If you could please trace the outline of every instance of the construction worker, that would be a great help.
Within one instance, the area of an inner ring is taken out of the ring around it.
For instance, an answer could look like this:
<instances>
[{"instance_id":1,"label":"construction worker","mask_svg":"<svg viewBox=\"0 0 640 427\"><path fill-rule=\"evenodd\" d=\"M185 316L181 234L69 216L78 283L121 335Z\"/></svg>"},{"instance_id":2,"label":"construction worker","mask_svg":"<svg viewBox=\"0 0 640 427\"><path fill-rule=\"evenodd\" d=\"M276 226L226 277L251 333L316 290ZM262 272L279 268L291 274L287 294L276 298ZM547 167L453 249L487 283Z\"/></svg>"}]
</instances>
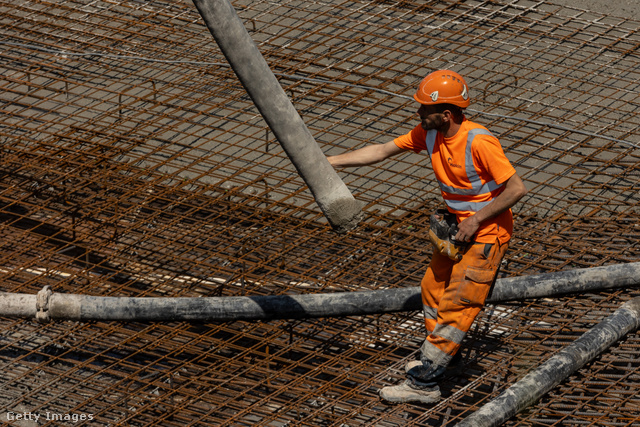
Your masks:
<instances>
[{"instance_id":1,"label":"construction worker","mask_svg":"<svg viewBox=\"0 0 640 427\"><path fill-rule=\"evenodd\" d=\"M470 103L469 89L463 77L454 71L440 70L430 74L422 80L414 96L420 106L417 112L421 123L408 133L384 144L371 144L356 150L327 158L335 168L371 165L408 150L416 152L427 151L447 209L457 223L457 231L451 240L456 256L434 249L432 259L420 284L427 337L420 349L420 360L409 361L405 367L408 379L401 384L382 388L379 395L388 402L412 402L433 403L441 399L438 383L452 359L458 352L463 339L482 308L506 251L513 229L512 207L527 193L525 186L505 155L499 141L485 127L465 119L464 110Z\"/></svg>"}]
</instances>

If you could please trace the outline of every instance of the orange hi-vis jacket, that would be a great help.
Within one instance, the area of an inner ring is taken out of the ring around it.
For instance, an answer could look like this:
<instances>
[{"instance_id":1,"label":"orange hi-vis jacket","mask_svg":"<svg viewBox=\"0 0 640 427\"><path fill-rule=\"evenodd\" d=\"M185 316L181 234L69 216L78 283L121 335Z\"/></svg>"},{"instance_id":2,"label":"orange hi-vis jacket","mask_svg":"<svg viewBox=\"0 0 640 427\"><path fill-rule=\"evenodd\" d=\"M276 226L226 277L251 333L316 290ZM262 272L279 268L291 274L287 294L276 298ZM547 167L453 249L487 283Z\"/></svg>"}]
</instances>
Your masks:
<instances>
[{"instance_id":1,"label":"orange hi-vis jacket","mask_svg":"<svg viewBox=\"0 0 640 427\"><path fill-rule=\"evenodd\" d=\"M498 140L485 127L465 119L456 134L448 139L435 130L425 131L419 124L409 133L393 140L398 147L418 153L426 149L430 156L433 169L443 197L449 211L456 214L459 222L479 211L504 190L504 183L517 172L506 157ZM473 240L479 243L494 243L497 237L501 243L509 242L513 229L512 211L509 209L496 217L482 223Z\"/></svg>"}]
</instances>

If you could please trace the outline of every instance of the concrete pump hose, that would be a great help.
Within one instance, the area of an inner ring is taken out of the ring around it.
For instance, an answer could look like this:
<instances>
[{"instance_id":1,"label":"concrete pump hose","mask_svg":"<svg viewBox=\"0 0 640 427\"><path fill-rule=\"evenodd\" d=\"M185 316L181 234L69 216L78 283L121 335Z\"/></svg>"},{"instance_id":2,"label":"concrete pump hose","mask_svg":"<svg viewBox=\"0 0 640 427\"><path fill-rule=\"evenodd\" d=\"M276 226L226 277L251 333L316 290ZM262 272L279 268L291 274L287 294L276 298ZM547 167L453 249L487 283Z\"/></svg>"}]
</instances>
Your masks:
<instances>
[{"instance_id":1,"label":"concrete pump hose","mask_svg":"<svg viewBox=\"0 0 640 427\"><path fill-rule=\"evenodd\" d=\"M499 396L459 423L456 427L492 427L501 425L510 418L522 410L534 403L545 394L573 373L592 360L629 332L637 330L640 326L640 296L624 304L610 316L580 337L572 344L568 346L509 388Z\"/></svg>"},{"instance_id":2,"label":"concrete pump hose","mask_svg":"<svg viewBox=\"0 0 640 427\"><path fill-rule=\"evenodd\" d=\"M309 131L242 23L235 10L228 0L192 0L213 37L224 54L235 73L302 178L308 186L321 210L335 231L346 232L356 227L362 217L362 204L356 201L344 183L333 168Z\"/></svg>"},{"instance_id":3,"label":"concrete pump hose","mask_svg":"<svg viewBox=\"0 0 640 427\"><path fill-rule=\"evenodd\" d=\"M0 316L36 318L42 321L50 319L68 320L195 321L221 321L291 319L352 316L418 310L422 308L420 291L419 287L385 289L381 290L316 294L254 296L238 297L159 298L143 297L106 297L56 293L46 287L37 295L0 293ZM563 272L517 277L498 280L488 301L495 302L560 295L571 293L633 286L638 284L640 275L640 263L630 263Z\"/></svg>"}]
</instances>

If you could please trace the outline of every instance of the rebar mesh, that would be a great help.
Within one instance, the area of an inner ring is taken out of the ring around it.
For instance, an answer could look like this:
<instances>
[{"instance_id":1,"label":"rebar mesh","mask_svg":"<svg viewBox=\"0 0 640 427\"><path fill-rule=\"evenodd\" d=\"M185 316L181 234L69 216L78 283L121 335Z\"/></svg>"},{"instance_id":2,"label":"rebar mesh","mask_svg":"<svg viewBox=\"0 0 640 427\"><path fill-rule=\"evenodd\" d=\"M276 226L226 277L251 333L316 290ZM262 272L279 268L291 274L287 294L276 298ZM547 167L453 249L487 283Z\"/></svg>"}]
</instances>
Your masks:
<instances>
[{"instance_id":1,"label":"rebar mesh","mask_svg":"<svg viewBox=\"0 0 640 427\"><path fill-rule=\"evenodd\" d=\"M380 165L339 172L358 200L365 202L363 223L348 235L333 234L300 178L219 51L192 3L185 1L86 0L9 2L0 0L0 138L2 149L0 192L1 274L3 291L33 293L50 284L56 292L111 296L220 296L348 291L418 285L431 251L426 236L428 213L442 203L425 155L408 154ZM411 96L417 83L431 69L452 68L467 77L475 101L467 115L496 133L530 192L514 210L518 227L501 274L511 276L638 261L639 89L639 21L536 1L255 1L233 1L246 27L324 152L334 154L370 143L383 143L417 124ZM40 414L39 425L312 425L454 425L639 292L624 290L488 306L466 339L462 367L447 376L442 401L435 406L383 404L376 394L380 387L402 380L404 362L413 358L425 334L419 312L333 319L208 323L35 322L5 318L0 321L0 420L7 422L10 413ZM638 337L634 333L567 380L530 409L509 421L507 425L640 425Z\"/></svg>"}]
</instances>

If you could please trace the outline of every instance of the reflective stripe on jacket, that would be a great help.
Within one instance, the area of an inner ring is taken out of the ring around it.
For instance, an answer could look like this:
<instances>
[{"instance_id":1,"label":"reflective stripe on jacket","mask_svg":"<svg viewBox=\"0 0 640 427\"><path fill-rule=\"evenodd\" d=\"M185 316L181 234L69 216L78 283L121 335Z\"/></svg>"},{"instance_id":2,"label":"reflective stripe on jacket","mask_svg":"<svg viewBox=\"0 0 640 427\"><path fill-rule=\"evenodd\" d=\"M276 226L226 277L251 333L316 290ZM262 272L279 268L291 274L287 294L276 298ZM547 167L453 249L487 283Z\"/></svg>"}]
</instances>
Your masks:
<instances>
[{"instance_id":1,"label":"reflective stripe on jacket","mask_svg":"<svg viewBox=\"0 0 640 427\"><path fill-rule=\"evenodd\" d=\"M476 136L481 135L492 135L489 131L481 127L468 130L465 151L465 163L464 167L466 175L466 187L456 187L443 183L436 172L436 176L445 202L450 209L456 212L477 212L485 206L492 202L493 198L491 193L502 188L504 185L499 185L493 180L483 183L475 168L472 152L472 143ZM435 130L429 130L426 134L426 146L433 163L434 149L438 132Z\"/></svg>"}]
</instances>

